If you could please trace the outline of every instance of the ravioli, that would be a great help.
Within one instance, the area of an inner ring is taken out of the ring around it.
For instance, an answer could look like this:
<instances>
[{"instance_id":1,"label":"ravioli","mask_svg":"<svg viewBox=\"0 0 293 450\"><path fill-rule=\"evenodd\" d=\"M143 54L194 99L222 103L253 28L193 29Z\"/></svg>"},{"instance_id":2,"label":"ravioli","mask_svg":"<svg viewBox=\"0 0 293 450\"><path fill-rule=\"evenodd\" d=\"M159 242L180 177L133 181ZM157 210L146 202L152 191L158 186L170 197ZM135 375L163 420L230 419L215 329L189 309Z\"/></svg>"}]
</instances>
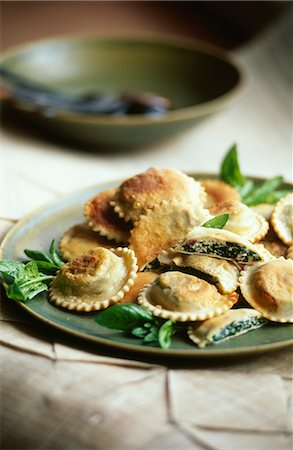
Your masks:
<instances>
[{"instance_id":1,"label":"ravioli","mask_svg":"<svg viewBox=\"0 0 293 450\"><path fill-rule=\"evenodd\" d=\"M234 292L238 286L238 281L239 271L234 263L226 260L213 258L209 256L199 255L176 255L172 260L173 264L180 267L191 268L206 275L211 278L213 283L215 283L219 291L224 294Z\"/></svg>"},{"instance_id":2,"label":"ravioli","mask_svg":"<svg viewBox=\"0 0 293 450\"><path fill-rule=\"evenodd\" d=\"M283 243L289 246L293 240L293 193L289 193L289 194L282 198L276 205L273 211L271 221L273 227L276 233Z\"/></svg>"},{"instance_id":3,"label":"ravioli","mask_svg":"<svg viewBox=\"0 0 293 450\"><path fill-rule=\"evenodd\" d=\"M134 283L136 276L137 268L135 255L131 250L124 248L119 248L111 250L100 247L96 247L64 265L51 283L49 289L49 296L51 301L57 305L71 310L84 311L88 312L103 309L114 303L122 299L125 294Z\"/></svg>"},{"instance_id":4,"label":"ravioli","mask_svg":"<svg viewBox=\"0 0 293 450\"><path fill-rule=\"evenodd\" d=\"M140 292L144 287L145 285L150 283L154 281L158 275L159 274L149 271L147 272L138 272L137 274L137 278L135 279L134 284L130 287L129 291L125 293L124 297L118 302L121 303L137 303L137 299Z\"/></svg>"},{"instance_id":5,"label":"ravioli","mask_svg":"<svg viewBox=\"0 0 293 450\"><path fill-rule=\"evenodd\" d=\"M205 198L205 194L200 184L192 178L181 172L175 169L164 169L150 168L150 169L126 180L119 187L111 203L114 207L116 213L126 221L137 221L141 215L146 213L147 210L161 203L170 199L180 200L183 207L187 204L193 204L191 205L201 204Z\"/></svg>"},{"instance_id":6,"label":"ravioli","mask_svg":"<svg viewBox=\"0 0 293 450\"><path fill-rule=\"evenodd\" d=\"M190 231L183 241L174 247L174 250L179 253L188 254L192 254L207 255L213 257L231 260L241 264L251 264L258 261L262 261L266 259L265 255L261 250L261 248L257 247L249 241L238 235L227 230L207 228L197 226Z\"/></svg>"},{"instance_id":7,"label":"ravioli","mask_svg":"<svg viewBox=\"0 0 293 450\"><path fill-rule=\"evenodd\" d=\"M293 259L293 245L291 245L288 249L286 256L286 258L291 259Z\"/></svg>"},{"instance_id":8,"label":"ravioli","mask_svg":"<svg viewBox=\"0 0 293 450\"><path fill-rule=\"evenodd\" d=\"M289 322L293 322L293 260L284 258L280 258L264 263L259 263L247 268L241 273L240 282L240 286L242 294L246 301L256 310L265 317L272 321L284 323Z\"/></svg>"},{"instance_id":9,"label":"ravioli","mask_svg":"<svg viewBox=\"0 0 293 450\"><path fill-rule=\"evenodd\" d=\"M235 292L231 294L223 295L219 293L215 286L195 276L175 271L170 271L159 275L154 282L144 288L138 298L138 303L151 311L156 316L182 322L200 320L204 320L221 314L231 308L238 300L238 294Z\"/></svg>"},{"instance_id":10,"label":"ravioli","mask_svg":"<svg viewBox=\"0 0 293 450\"><path fill-rule=\"evenodd\" d=\"M212 205L219 202L226 201L240 201L240 197L237 191L233 187L221 180L217 179L201 179L200 183L203 187L207 195L204 205L204 207L208 208Z\"/></svg>"},{"instance_id":11,"label":"ravioli","mask_svg":"<svg viewBox=\"0 0 293 450\"><path fill-rule=\"evenodd\" d=\"M128 224L117 215L110 203L114 196L116 191L115 189L109 189L98 194L84 205L84 215L90 227L101 235L106 237L110 240L114 240L119 243L127 244L132 223L128 223Z\"/></svg>"},{"instance_id":12,"label":"ravioli","mask_svg":"<svg viewBox=\"0 0 293 450\"><path fill-rule=\"evenodd\" d=\"M140 216L139 220L134 224L129 241L129 246L135 253L140 271L149 263L156 259L160 252L169 248L176 244L178 240L183 239L187 232L195 226L204 223L209 217L209 212L200 206L194 207L187 205L183 205L174 199L169 201L165 201L151 209L148 210L145 215Z\"/></svg>"},{"instance_id":13,"label":"ravioli","mask_svg":"<svg viewBox=\"0 0 293 450\"><path fill-rule=\"evenodd\" d=\"M188 329L188 334L190 338L198 347L203 348L207 345L217 344L255 329L259 328L268 323L268 320L262 317L261 314L253 309L247 308L240 308L238 309L231 309L221 315L190 326Z\"/></svg>"},{"instance_id":14,"label":"ravioli","mask_svg":"<svg viewBox=\"0 0 293 450\"><path fill-rule=\"evenodd\" d=\"M87 224L78 224L69 228L63 235L60 240L59 245L59 250L63 259L68 261L84 253L89 250L98 246L108 248L112 248L118 245L113 241L108 240L106 237L102 236L97 232L93 231Z\"/></svg>"},{"instance_id":15,"label":"ravioli","mask_svg":"<svg viewBox=\"0 0 293 450\"><path fill-rule=\"evenodd\" d=\"M223 228L244 237L253 243L262 240L267 233L269 228L268 222L259 214L241 202L235 201L226 201L224 202L216 203L209 208L210 213L214 216L220 215L225 213L229 214L229 219Z\"/></svg>"}]
</instances>

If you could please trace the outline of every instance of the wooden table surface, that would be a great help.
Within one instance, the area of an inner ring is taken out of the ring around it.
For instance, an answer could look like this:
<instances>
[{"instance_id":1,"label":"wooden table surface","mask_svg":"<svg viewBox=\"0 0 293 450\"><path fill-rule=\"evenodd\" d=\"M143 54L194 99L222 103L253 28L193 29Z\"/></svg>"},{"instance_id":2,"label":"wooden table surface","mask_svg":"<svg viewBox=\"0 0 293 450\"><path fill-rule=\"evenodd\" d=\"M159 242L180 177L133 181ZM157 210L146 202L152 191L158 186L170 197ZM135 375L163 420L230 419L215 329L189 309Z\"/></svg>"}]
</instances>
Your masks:
<instances>
[{"instance_id":1,"label":"wooden table surface","mask_svg":"<svg viewBox=\"0 0 293 450\"><path fill-rule=\"evenodd\" d=\"M160 361L140 360L68 337L35 321L13 302L3 299L1 311L2 411L2 449L156 449L273 450L290 449L292 442L290 433L291 421L292 355L289 349L252 357L248 355L237 360L197 361L178 364L175 360L167 365ZM249 75L249 86L244 96L233 106L207 120L183 135L134 154L97 154L74 150L29 134L25 128L13 123L2 123L2 189L1 232L2 236L27 213L46 202L88 185L135 174L151 166L163 167L168 166L188 171L217 171L224 152L234 142L238 142L241 166L246 175L269 176L283 174L288 181L292 181L292 72L290 47L292 15L287 15L251 43L235 52L234 56L244 65Z\"/></svg>"}]
</instances>

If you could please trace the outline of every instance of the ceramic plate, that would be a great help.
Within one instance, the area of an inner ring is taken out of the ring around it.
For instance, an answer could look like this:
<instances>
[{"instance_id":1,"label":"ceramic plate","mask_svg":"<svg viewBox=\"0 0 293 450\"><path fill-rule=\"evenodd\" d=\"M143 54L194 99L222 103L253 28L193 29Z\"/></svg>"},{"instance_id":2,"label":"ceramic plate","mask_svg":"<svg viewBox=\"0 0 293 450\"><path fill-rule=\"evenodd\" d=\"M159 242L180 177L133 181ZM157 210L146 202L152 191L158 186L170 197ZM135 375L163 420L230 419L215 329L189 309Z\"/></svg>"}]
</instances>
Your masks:
<instances>
[{"instance_id":1,"label":"ceramic plate","mask_svg":"<svg viewBox=\"0 0 293 450\"><path fill-rule=\"evenodd\" d=\"M141 115L132 115L115 117L83 114L74 114L67 111L56 110L42 111L39 105L19 102L12 102L14 113L18 111L23 119L30 121L32 126L41 128L45 136L58 138L76 146L82 144L98 150L114 149L122 151L166 139L195 125L205 117L228 106L238 98L245 83L245 76L242 69L229 55L206 45L187 41L148 37L132 37L71 36L67 37L47 39L10 50L1 56L1 67L14 76L19 77L38 89L42 87L65 94L76 95L86 95L99 92L116 95L126 91L154 92L170 98L173 104L172 111L161 117L153 118Z\"/></svg>"},{"instance_id":2,"label":"ceramic plate","mask_svg":"<svg viewBox=\"0 0 293 450\"><path fill-rule=\"evenodd\" d=\"M271 324L220 344L203 349L199 349L185 336L174 336L170 350L163 350L157 347L147 346L138 339L126 337L122 332L112 330L99 326L94 320L98 313L73 313L59 309L48 302L47 294L41 294L37 297L25 303L19 302L20 306L37 318L67 333L118 349L134 351L144 354L164 356L197 358L204 357L228 356L255 353L281 348L289 345L292 341L292 325ZM23 249L28 248L34 248L47 251L53 238L58 241L66 229L75 224L83 222L83 204L87 200L101 191L117 186L121 181L121 180L87 188L79 192L63 198L29 215L18 223L8 234L1 245L1 259L24 259ZM207 174L201 174L195 178L212 176Z\"/></svg>"}]
</instances>

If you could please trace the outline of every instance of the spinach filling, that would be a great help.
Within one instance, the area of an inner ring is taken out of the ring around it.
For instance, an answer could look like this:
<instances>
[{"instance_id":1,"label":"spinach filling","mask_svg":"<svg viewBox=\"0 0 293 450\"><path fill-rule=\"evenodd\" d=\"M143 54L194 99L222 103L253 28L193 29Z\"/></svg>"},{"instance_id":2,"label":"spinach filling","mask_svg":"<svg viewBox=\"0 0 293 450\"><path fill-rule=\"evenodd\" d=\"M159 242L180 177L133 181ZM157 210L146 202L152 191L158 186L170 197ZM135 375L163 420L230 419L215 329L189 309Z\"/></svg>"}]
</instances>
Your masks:
<instances>
[{"instance_id":1,"label":"spinach filling","mask_svg":"<svg viewBox=\"0 0 293 450\"><path fill-rule=\"evenodd\" d=\"M230 324L223 328L217 333L212 337L211 342L217 342L225 339L229 337L234 336L243 331L252 328L260 327L268 322L265 318L249 318L249 319L238 321L234 321Z\"/></svg>"},{"instance_id":2,"label":"spinach filling","mask_svg":"<svg viewBox=\"0 0 293 450\"><path fill-rule=\"evenodd\" d=\"M232 259L243 263L247 262L260 261L261 259L259 255L255 252L246 248L239 244L231 242L225 242L225 243L209 241L202 242L192 241L192 240L183 245L182 249L188 253L195 253L213 255L227 259Z\"/></svg>"},{"instance_id":3,"label":"spinach filling","mask_svg":"<svg viewBox=\"0 0 293 450\"><path fill-rule=\"evenodd\" d=\"M160 269L162 268L160 263L158 259L156 258L151 262L147 264L143 270L143 272L151 271L155 271Z\"/></svg>"}]
</instances>

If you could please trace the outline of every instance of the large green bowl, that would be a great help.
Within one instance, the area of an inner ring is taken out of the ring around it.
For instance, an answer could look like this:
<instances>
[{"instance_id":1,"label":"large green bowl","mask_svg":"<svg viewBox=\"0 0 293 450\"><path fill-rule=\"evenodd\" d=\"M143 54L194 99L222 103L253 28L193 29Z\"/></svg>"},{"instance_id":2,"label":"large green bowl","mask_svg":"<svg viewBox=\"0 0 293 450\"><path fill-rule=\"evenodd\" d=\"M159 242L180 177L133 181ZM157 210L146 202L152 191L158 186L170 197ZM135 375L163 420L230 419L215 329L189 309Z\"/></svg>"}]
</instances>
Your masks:
<instances>
[{"instance_id":1,"label":"large green bowl","mask_svg":"<svg viewBox=\"0 0 293 450\"><path fill-rule=\"evenodd\" d=\"M120 93L124 91L135 90L157 93L171 98L174 104L174 109L161 118L148 118L141 115L118 117L81 115L61 111L52 117L48 117L23 104L12 105L36 123L58 136L76 143L81 143L101 148L115 147L121 149L126 149L169 137L194 125L201 119L225 107L237 98L243 85L243 74L239 67L226 55L202 45L195 45L175 41L146 38L118 38L84 37L76 36L41 41L12 50L2 55L2 66L9 71L30 81L66 93L81 94L91 92Z\"/></svg>"}]
</instances>

